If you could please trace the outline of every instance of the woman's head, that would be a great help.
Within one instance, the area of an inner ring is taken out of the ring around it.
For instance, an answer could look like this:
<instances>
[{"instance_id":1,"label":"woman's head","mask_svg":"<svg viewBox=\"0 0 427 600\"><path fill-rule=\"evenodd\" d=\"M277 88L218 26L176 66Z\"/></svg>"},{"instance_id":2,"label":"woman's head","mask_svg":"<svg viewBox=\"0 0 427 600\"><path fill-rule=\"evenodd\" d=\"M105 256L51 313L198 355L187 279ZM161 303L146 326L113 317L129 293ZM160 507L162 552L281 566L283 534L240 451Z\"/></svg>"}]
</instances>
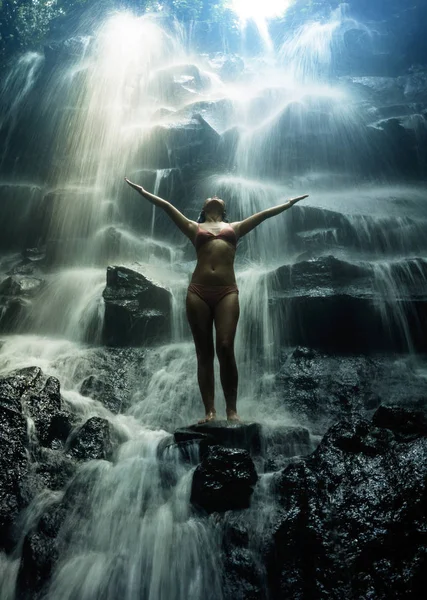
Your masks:
<instances>
[{"instance_id":1,"label":"woman's head","mask_svg":"<svg viewBox=\"0 0 427 600\"><path fill-rule=\"evenodd\" d=\"M210 219L216 220L220 219L222 221L227 222L226 215L226 209L225 202L221 199L216 196L212 196L214 197L207 198L203 205L202 210L197 220L198 224L206 221L208 216L212 218Z\"/></svg>"}]
</instances>

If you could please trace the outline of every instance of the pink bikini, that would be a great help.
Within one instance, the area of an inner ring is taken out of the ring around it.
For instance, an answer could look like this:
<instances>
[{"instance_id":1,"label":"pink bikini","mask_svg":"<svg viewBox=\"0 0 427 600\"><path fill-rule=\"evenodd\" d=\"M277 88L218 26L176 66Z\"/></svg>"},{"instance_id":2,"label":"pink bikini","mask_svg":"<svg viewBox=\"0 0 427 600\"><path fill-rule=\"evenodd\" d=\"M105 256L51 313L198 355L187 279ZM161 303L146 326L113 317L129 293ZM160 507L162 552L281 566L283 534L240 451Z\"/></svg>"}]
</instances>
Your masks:
<instances>
[{"instance_id":1,"label":"pink bikini","mask_svg":"<svg viewBox=\"0 0 427 600\"><path fill-rule=\"evenodd\" d=\"M213 310L220 300L229 294L234 293L239 293L236 284L224 286L207 286L202 284L190 283L187 291L194 293L198 296ZM195 247L197 251L206 243L214 239L221 239L229 243L235 247L237 246L237 237L233 228L229 225L226 225L217 235L204 229L199 226L194 242Z\"/></svg>"},{"instance_id":2,"label":"pink bikini","mask_svg":"<svg viewBox=\"0 0 427 600\"><path fill-rule=\"evenodd\" d=\"M233 245L235 248L237 245L237 237L235 232L231 225L228 225L221 230L218 234L214 234L200 227L200 224L198 228L194 243L197 252L203 244L213 239L222 239Z\"/></svg>"}]
</instances>

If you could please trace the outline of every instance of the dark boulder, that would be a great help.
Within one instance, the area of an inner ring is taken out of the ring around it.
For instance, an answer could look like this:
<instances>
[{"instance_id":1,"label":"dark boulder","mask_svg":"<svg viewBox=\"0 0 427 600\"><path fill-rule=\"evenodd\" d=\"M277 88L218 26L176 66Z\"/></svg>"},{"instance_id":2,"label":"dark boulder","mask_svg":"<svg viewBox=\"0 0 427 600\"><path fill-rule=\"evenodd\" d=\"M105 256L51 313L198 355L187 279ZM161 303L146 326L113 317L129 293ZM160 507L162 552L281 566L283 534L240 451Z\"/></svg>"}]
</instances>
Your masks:
<instances>
[{"instance_id":1,"label":"dark boulder","mask_svg":"<svg viewBox=\"0 0 427 600\"><path fill-rule=\"evenodd\" d=\"M409 441L420 436L427 436L427 415L425 410L409 410L400 406L381 405L374 414L372 421L375 426L378 427L390 429L400 441ZM425 401L427 405L427 394Z\"/></svg>"},{"instance_id":2,"label":"dark boulder","mask_svg":"<svg viewBox=\"0 0 427 600\"><path fill-rule=\"evenodd\" d=\"M10 184L0 183L0 191L2 200L0 204L0 249L8 251L14 249L23 250L27 247L35 245L38 233L37 226L40 220L40 205L43 195L43 191L41 187L33 184Z\"/></svg>"},{"instance_id":3,"label":"dark boulder","mask_svg":"<svg viewBox=\"0 0 427 600\"><path fill-rule=\"evenodd\" d=\"M291 458L298 456L304 456L311 453L314 448L314 443L311 439L309 430L304 427L275 424L273 425L263 425L262 430L262 454L265 460L264 465L264 471L275 471L285 466Z\"/></svg>"},{"instance_id":4,"label":"dark boulder","mask_svg":"<svg viewBox=\"0 0 427 600\"><path fill-rule=\"evenodd\" d=\"M373 413L383 403L406 406L409 401L414 410L419 410L426 403L427 393L427 384L421 373L414 369L411 360L402 360L401 356L385 355L362 355L352 354L344 355L330 354L299 346L294 349L283 352L277 382L281 382L288 412L298 423L308 426L311 432L321 436L333 423L343 419L351 419L356 415Z\"/></svg>"},{"instance_id":5,"label":"dark boulder","mask_svg":"<svg viewBox=\"0 0 427 600\"><path fill-rule=\"evenodd\" d=\"M427 492L427 439L424 434L404 441L391 430L375 426L363 419L352 422L341 422L330 429L313 455L290 466L282 472L278 485L282 516L276 530L268 558L269 584L272 598L338 598L349 597L357 599L417 598L419 590L425 588L427 559L425 531L427 524L426 504ZM413 415L402 410L399 419L399 431L405 422L408 429L413 431Z\"/></svg>"},{"instance_id":6,"label":"dark boulder","mask_svg":"<svg viewBox=\"0 0 427 600\"><path fill-rule=\"evenodd\" d=\"M176 64L153 72L150 77L147 86L149 93L170 104L171 100L180 103L187 101L200 93L209 89L211 84L210 78L205 74L194 64Z\"/></svg>"},{"instance_id":7,"label":"dark boulder","mask_svg":"<svg viewBox=\"0 0 427 600\"><path fill-rule=\"evenodd\" d=\"M0 330L7 333L14 331L18 328L27 315L31 307L31 299L35 297L44 287L44 280L39 277L32 276L32 273L36 270L33 264L28 259L24 259L21 263L13 268L14 274L7 277L0 283Z\"/></svg>"},{"instance_id":8,"label":"dark boulder","mask_svg":"<svg viewBox=\"0 0 427 600\"><path fill-rule=\"evenodd\" d=\"M40 487L55 491L63 490L74 475L77 467L75 460L68 456L63 452L63 448L54 449L41 447L37 453L37 461L31 465L31 471L40 483Z\"/></svg>"},{"instance_id":9,"label":"dark boulder","mask_svg":"<svg viewBox=\"0 0 427 600\"><path fill-rule=\"evenodd\" d=\"M28 300L12 297L4 297L0 299L0 331L3 333L10 333L16 330L19 324L25 317L28 313L28 310L30 306Z\"/></svg>"},{"instance_id":10,"label":"dark boulder","mask_svg":"<svg viewBox=\"0 0 427 600\"><path fill-rule=\"evenodd\" d=\"M122 407L122 399L117 394L114 385L110 382L95 375L89 375L82 383L80 389L80 393L84 396L90 397L100 402L113 413L116 414L120 412Z\"/></svg>"},{"instance_id":11,"label":"dark boulder","mask_svg":"<svg viewBox=\"0 0 427 600\"><path fill-rule=\"evenodd\" d=\"M190 104L179 110L175 115L190 118L196 118L200 124L206 123L214 131L220 135L229 127L232 125L235 119L235 109L231 101L227 99L222 98L214 101L198 101ZM213 140L218 141L216 137L212 134Z\"/></svg>"},{"instance_id":12,"label":"dark boulder","mask_svg":"<svg viewBox=\"0 0 427 600\"><path fill-rule=\"evenodd\" d=\"M24 539L17 581L17 597L23 600L32 600L39 597L40 592L45 588L49 581L56 563L59 557L61 546L61 539L57 536L66 516L65 505L52 502L44 511L34 529L29 532Z\"/></svg>"},{"instance_id":13,"label":"dark boulder","mask_svg":"<svg viewBox=\"0 0 427 600\"><path fill-rule=\"evenodd\" d=\"M0 541L0 547L10 552L15 542L13 531L13 525L19 513L26 505L25 479L28 473L28 458L26 450L27 442L27 425L26 420L21 413L5 406L1 401L0 408Z\"/></svg>"},{"instance_id":14,"label":"dark boulder","mask_svg":"<svg viewBox=\"0 0 427 600\"><path fill-rule=\"evenodd\" d=\"M171 296L170 292L152 282L142 274L127 268L126 267L107 267L107 286L102 294L105 302L105 314L103 335L104 343L113 346L140 345L150 343L155 339L157 341L167 335L170 326Z\"/></svg>"},{"instance_id":15,"label":"dark boulder","mask_svg":"<svg viewBox=\"0 0 427 600\"><path fill-rule=\"evenodd\" d=\"M258 478L254 465L248 452L244 450L213 446L208 449L205 457L194 473L191 494L191 502L195 507L200 508L208 513L247 508L250 504L250 498Z\"/></svg>"},{"instance_id":16,"label":"dark boulder","mask_svg":"<svg viewBox=\"0 0 427 600\"><path fill-rule=\"evenodd\" d=\"M71 421L71 417L67 412L62 410L62 406L59 380L54 377L49 377L42 389L28 392L23 398L26 410L34 421L39 442L43 446L49 447L57 445L58 442L65 442L72 428Z\"/></svg>"},{"instance_id":17,"label":"dark boulder","mask_svg":"<svg viewBox=\"0 0 427 600\"><path fill-rule=\"evenodd\" d=\"M13 296L33 296L39 291L43 284L43 280L33 277L29 277L18 275L7 277L0 285L0 295Z\"/></svg>"},{"instance_id":18,"label":"dark boulder","mask_svg":"<svg viewBox=\"0 0 427 600\"><path fill-rule=\"evenodd\" d=\"M224 524L222 540L222 571L224 600L266 600L268 591L265 586L265 574L256 549L251 544L251 531L252 523L248 522L246 513L234 512L227 514Z\"/></svg>"},{"instance_id":19,"label":"dark boulder","mask_svg":"<svg viewBox=\"0 0 427 600\"><path fill-rule=\"evenodd\" d=\"M427 352L427 338L424 333L427 320L427 296L425 282L427 271L427 262L422 259L411 259L393 262L380 268L367 262L351 263L328 255L318 258L281 267L269 276L271 284L271 309L276 313L278 322L283 313L287 314L287 329L283 328L282 343L286 345L303 345L331 352L409 351L411 344L419 352Z\"/></svg>"},{"instance_id":20,"label":"dark boulder","mask_svg":"<svg viewBox=\"0 0 427 600\"><path fill-rule=\"evenodd\" d=\"M188 116L171 115L168 119L163 119L157 126L152 129L150 136L145 139L138 152L136 165L141 162L149 167L156 169L183 168L190 165L195 165L199 168L206 169L217 161L217 150L220 139L218 132L199 114L193 114Z\"/></svg>"},{"instance_id":21,"label":"dark boulder","mask_svg":"<svg viewBox=\"0 0 427 600\"><path fill-rule=\"evenodd\" d=\"M15 542L15 536L13 526L18 515L31 499L31 492L28 481L29 467L27 421L22 412L21 398L27 389L37 385L41 377L41 370L37 368L27 368L13 373L8 377L0 380L0 547L10 552Z\"/></svg>"},{"instance_id":22,"label":"dark boulder","mask_svg":"<svg viewBox=\"0 0 427 600\"><path fill-rule=\"evenodd\" d=\"M67 442L67 453L78 460L110 460L112 456L117 443L110 424L107 420L100 417L92 417L74 432L71 434L70 438Z\"/></svg>"}]
</instances>

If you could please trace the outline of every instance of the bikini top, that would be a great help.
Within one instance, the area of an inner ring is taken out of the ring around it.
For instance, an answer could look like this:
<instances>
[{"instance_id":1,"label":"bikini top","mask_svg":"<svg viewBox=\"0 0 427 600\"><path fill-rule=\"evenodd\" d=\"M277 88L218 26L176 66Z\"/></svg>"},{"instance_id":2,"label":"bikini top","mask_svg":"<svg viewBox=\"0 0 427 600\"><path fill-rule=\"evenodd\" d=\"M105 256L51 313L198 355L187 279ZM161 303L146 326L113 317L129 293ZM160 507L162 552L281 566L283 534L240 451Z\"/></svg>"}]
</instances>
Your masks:
<instances>
[{"instance_id":1,"label":"bikini top","mask_svg":"<svg viewBox=\"0 0 427 600\"><path fill-rule=\"evenodd\" d=\"M197 231L194 243L197 252L202 245L203 245L207 242L214 239L221 239L231 244L235 247L237 246L237 237L235 232L231 225L227 225L216 235L198 226L198 231Z\"/></svg>"}]
</instances>

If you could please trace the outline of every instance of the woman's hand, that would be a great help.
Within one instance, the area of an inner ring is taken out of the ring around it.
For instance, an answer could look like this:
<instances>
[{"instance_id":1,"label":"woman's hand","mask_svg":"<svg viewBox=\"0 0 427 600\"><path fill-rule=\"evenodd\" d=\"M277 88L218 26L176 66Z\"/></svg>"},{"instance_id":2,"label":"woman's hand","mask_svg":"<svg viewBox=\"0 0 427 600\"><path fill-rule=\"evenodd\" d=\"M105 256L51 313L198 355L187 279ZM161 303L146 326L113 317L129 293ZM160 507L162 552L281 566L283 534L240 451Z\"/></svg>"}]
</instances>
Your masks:
<instances>
[{"instance_id":1,"label":"woman's hand","mask_svg":"<svg viewBox=\"0 0 427 600\"><path fill-rule=\"evenodd\" d=\"M290 206L292 206L296 203L308 197L310 195L303 195L301 196L289 199Z\"/></svg>"},{"instance_id":2,"label":"woman's hand","mask_svg":"<svg viewBox=\"0 0 427 600\"><path fill-rule=\"evenodd\" d=\"M125 181L134 189L140 193L146 192L145 191L143 187L132 182L126 177L125 176Z\"/></svg>"}]
</instances>

